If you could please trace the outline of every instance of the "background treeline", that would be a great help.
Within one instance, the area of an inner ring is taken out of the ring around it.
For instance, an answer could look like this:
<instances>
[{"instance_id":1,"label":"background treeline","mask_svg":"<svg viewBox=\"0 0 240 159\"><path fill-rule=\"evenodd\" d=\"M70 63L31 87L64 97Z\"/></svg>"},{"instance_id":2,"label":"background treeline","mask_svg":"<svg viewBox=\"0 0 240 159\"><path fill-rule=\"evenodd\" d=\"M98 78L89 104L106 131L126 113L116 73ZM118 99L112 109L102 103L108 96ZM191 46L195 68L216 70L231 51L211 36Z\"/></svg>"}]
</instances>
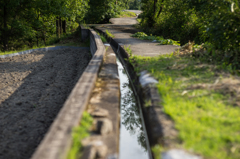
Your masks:
<instances>
[{"instance_id":1,"label":"background treeline","mask_svg":"<svg viewBox=\"0 0 240 159\"><path fill-rule=\"evenodd\" d=\"M108 23L110 18L115 17L121 12L121 10L129 8L129 5L135 3L134 0L0 0L0 51L8 51L24 49L42 45L48 45L59 39L63 35L70 32L75 30L78 26L79 23Z\"/></svg>"},{"instance_id":2,"label":"background treeline","mask_svg":"<svg viewBox=\"0 0 240 159\"><path fill-rule=\"evenodd\" d=\"M53 35L60 37L64 33L65 33L76 26L76 22L80 22L83 18L88 8L88 0L25 0L0 0L0 47L1 51L5 51L19 49L28 47L32 47L40 42L46 43L49 37Z\"/></svg>"},{"instance_id":3,"label":"background treeline","mask_svg":"<svg viewBox=\"0 0 240 159\"><path fill-rule=\"evenodd\" d=\"M128 5L126 5L126 9L135 10L141 10L141 0L124 0L127 2L124 2Z\"/></svg>"},{"instance_id":4,"label":"background treeline","mask_svg":"<svg viewBox=\"0 0 240 159\"><path fill-rule=\"evenodd\" d=\"M84 22L89 24L104 23L108 23L110 18L117 17L123 9L140 9L141 7L141 0L90 0L89 3L89 8L84 19Z\"/></svg>"},{"instance_id":5,"label":"background treeline","mask_svg":"<svg viewBox=\"0 0 240 159\"><path fill-rule=\"evenodd\" d=\"M238 67L236 65L240 59L239 51L240 49L240 7L239 9L240 1L238 0L142 0L142 9L143 11L141 25L145 32L153 34L158 35L164 36L164 38L171 38L180 41L182 45L185 44L189 41L193 41L198 44L206 43L209 49L208 53L209 58L215 59L218 58L224 62L232 64L236 63L234 67Z\"/></svg>"}]
</instances>

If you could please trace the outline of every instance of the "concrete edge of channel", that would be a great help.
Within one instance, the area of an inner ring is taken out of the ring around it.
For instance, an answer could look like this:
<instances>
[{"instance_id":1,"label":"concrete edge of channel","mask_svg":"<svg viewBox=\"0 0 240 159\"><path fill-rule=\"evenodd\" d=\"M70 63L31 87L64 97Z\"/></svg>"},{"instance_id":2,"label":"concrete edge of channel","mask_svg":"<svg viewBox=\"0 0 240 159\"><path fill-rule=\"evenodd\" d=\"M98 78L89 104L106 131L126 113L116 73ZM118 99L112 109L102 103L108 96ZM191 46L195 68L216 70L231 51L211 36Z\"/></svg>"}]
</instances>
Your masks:
<instances>
[{"instance_id":1,"label":"concrete edge of channel","mask_svg":"<svg viewBox=\"0 0 240 159\"><path fill-rule=\"evenodd\" d=\"M67 154L72 142L72 135L71 137L73 127L78 126L80 122L83 113L86 108L97 79L98 73L102 64L104 55L105 55L106 51L101 39L93 29L89 29L90 43L90 49L93 56L91 60L80 78L73 89L68 98L65 102L63 106L43 139L35 151L31 158L32 159L57 159L66 158Z\"/></svg>"},{"instance_id":2,"label":"concrete edge of channel","mask_svg":"<svg viewBox=\"0 0 240 159\"><path fill-rule=\"evenodd\" d=\"M68 46L57 46L53 47L47 47L35 49L32 49L23 51L10 54L2 55L0 55L0 58L4 58L16 56L20 55L27 54L31 53L35 51L49 51L61 49L67 48L78 49L85 49L89 50L89 47L84 47Z\"/></svg>"},{"instance_id":3,"label":"concrete edge of channel","mask_svg":"<svg viewBox=\"0 0 240 159\"><path fill-rule=\"evenodd\" d=\"M178 132L175 128L173 120L165 113L162 105L162 101L156 85L159 82L146 71L142 71L138 77L132 66L130 66L131 72L130 74L134 74L133 77L139 81L135 82L136 86L140 85L141 87L137 90L139 94L142 98L142 105L143 113L149 139L150 144L151 148L158 144L171 149L166 151L159 154L163 159L202 159L201 156L193 155L183 150L177 149L172 148L171 144L178 142L177 139ZM112 47L116 48L117 53L121 55L123 59L128 59L129 55L120 44L117 43L114 39L110 37L102 30L96 28L96 30L103 34L107 37L109 42Z\"/></svg>"},{"instance_id":4,"label":"concrete edge of channel","mask_svg":"<svg viewBox=\"0 0 240 159\"><path fill-rule=\"evenodd\" d=\"M137 85L138 85L142 86L137 91L142 98L143 108L142 106L143 111L146 124L150 145L153 146L157 144L165 145L166 142L168 138L164 132L164 125L162 124L162 120L167 117L163 111L163 108L161 104L161 100L155 84L158 81L151 77L150 74L146 71L142 71L141 75L139 78L136 74L133 67L131 68L134 70L129 70L127 71L131 71L130 74L134 74L133 77L138 80L137 81ZM110 44L112 46L116 49L117 53L124 59L128 59L129 55L120 44L117 43L113 38L109 37L107 37ZM105 33L104 32L103 30L95 29L101 33ZM145 101L148 101L148 106L144 106L146 105ZM107 36L106 33L105 36ZM132 64L127 64L130 65Z\"/></svg>"},{"instance_id":5,"label":"concrete edge of channel","mask_svg":"<svg viewBox=\"0 0 240 159\"><path fill-rule=\"evenodd\" d=\"M87 111L93 118L94 122L92 131L90 131L90 136L84 139L83 139L82 143L84 148L82 153L81 159L95 159L96 156L103 159L119 159L119 145L120 125L119 127L120 121L120 81L118 71L117 61L116 56L114 52L111 47L106 47L106 52L102 66L99 72L95 87L93 91L87 107Z\"/></svg>"}]
</instances>

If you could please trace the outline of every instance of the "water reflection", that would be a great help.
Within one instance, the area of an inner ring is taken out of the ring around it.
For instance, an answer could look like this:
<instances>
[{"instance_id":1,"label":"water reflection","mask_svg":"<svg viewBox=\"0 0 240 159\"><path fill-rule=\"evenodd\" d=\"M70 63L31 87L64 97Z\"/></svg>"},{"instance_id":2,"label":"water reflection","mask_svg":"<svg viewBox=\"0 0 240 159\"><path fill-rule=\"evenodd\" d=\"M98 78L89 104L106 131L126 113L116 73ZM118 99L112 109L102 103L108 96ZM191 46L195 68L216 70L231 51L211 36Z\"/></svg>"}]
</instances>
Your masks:
<instances>
[{"instance_id":1,"label":"water reflection","mask_svg":"<svg viewBox=\"0 0 240 159\"><path fill-rule=\"evenodd\" d=\"M127 90L126 91L123 95L122 93L121 109L121 124L125 126L125 127L129 132L132 135L136 134L137 131L138 139L138 143L143 147L145 151L147 150L145 136L142 125L142 122L139 113L139 107L136 106L136 103L134 95L132 91L129 83L123 83L122 88L123 89Z\"/></svg>"},{"instance_id":2,"label":"water reflection","mask_svg":"<svg viewBox=\"0 0 240 159\"><path fill-rule=\"evenodd\" d=\"M120 62L118 60L118 67L120 79L121 89L121 119L120 140L120 159L146 159L148 158L146 142L145 135L143 129L142 122L139 113L139 109L137 105L136 104L135 98L132 90L131 89L129 81L124 69L123 68Z\"/></svg>"}]
</instances>

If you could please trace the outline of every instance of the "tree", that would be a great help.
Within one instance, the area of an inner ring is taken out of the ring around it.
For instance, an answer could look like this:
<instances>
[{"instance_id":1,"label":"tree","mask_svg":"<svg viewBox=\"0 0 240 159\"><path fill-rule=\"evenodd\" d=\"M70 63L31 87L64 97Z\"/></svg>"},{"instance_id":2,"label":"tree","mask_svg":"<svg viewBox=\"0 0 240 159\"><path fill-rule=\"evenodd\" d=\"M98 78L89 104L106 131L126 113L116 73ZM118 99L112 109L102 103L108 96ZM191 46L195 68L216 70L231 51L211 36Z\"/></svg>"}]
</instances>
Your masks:
<instances>
[{"instance_id":1,"label":"tree","mask_svg":"<svg viewBox=\"0 0 240 159\"><path fill-rule=\"evenodd\" d=\"M57 32L59 36L67 30L66 27L67 23L78 22L82 21L84 17L88 7L88 0L37 0L33 1L29 0L2 0L0 3L0 43L3 45L0 45L0 49L5 51L12 49L20 48L28 44L31 48L36 42L38 46L39 40L43 40L46 45L47 36L51 36L54 32L54 28L57 28ZM57 18L57 23L55 22Z\"/></svg>"},{"instance_id":2,"label":"tree","mask_svg":"<svg viewBox=\"0 0 240 159\"><path fill-rule=\"evenodd\" d=\"M117 1L117 3L116 4L116 0L90 0L89 5L90 8L89 9L87 12L85 19L85 22L88 23L96 24L99 23L108 23L110 18L114 17L118 14L122 8L122 1Z\"/></svg>"}]
</instances>

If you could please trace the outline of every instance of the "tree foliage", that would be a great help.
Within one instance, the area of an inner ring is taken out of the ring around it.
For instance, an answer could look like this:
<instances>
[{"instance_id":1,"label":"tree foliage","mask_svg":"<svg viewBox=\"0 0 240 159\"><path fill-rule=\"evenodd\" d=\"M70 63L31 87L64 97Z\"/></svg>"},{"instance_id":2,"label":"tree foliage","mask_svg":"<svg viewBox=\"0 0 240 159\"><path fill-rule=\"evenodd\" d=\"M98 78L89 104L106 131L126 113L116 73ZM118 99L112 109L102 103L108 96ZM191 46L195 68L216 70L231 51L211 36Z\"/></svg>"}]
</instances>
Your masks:
<instances>
[{"instance_id":1,"label":"tree foliage","mask_svg":"<svg viewBox=\"0 0 240 159\"><path fill-rule=\"evenodd\" d=\"M68 22L70 25L74 22L79 22L83 19L87 9L88 4L88 0L34 0L36 1L28 0L2 0L0 3L0 49L3 51L16 49L24 47L26 45L30 47L37 43L41 40L45 43L47 38L53 34L57 32L57 28L62 27ZM62 22L57 26L56 20L60 18Z\"/></svg>"},{"instance_id":2,"label":"tree foliage","mask_svg":"<svg viewBox=\"0 0 240 159\"><path fill-rule=\"evenodd\" d=\"M87 12L85 19L86 24L87 23L92 23L90 24L97 23L108 23L110 18L114 17L119 14L124 5L123 5L122 1L112 0L90 0L89 5L90 8L89 9Z\"/></svg>"},{"instance_id":3,"label":"tree foliage","mask_svg":"<svg viewBox=\"0 0 240 159\"><path fill-rule=\"evenodd\" d=\"M240 4L239 0L200 0L196 1L188 0L142 0L143 18L140 25L144 28L145 32L151 33L163 36L166 38L172 38L176 40L181 42L182 45L188 42L189 40L199 44L203 43L207 43L210 49L208 56L212 56L214 58L218 57L222 62L226 62L230 64L239 63L240 57L239 53L240 49L240 8ZM212 50L217 50L217 54ZM235 64L235 68L237 64Z\"/></svg>"},{"instance_id":4,"label":"tree foliage","mask_svg":"<svg viewBox=\"0 0 240 159\"><path fill-rule=\"evenodd\" d=\"M141 8L141 0L125 0L126 8L126 9L135 10L140 10Z\"/></svg>"}]
</instances>

